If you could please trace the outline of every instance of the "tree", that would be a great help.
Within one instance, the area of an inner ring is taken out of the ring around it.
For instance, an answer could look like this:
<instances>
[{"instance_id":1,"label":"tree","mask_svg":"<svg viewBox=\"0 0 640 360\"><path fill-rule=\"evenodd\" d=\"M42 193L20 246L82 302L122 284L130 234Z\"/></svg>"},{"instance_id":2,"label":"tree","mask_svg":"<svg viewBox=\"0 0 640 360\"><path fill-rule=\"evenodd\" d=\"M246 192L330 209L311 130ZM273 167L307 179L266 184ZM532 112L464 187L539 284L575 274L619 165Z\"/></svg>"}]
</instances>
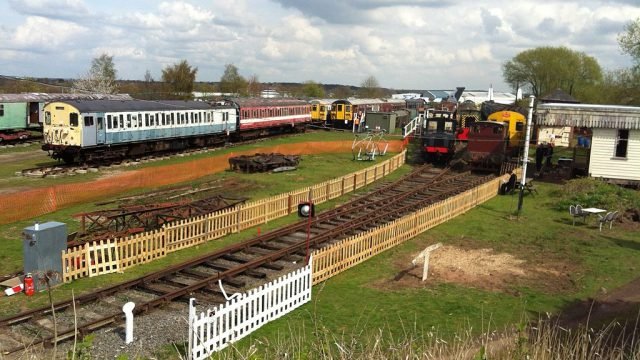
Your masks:
<instances>
[{"instance_id":1,"label":"tree","mask_svg":"<svg viewBox=\"0 0 640 360\"><path fill-rule=\"evenodd\" d=\"M154 80L149 70L147 69L144 75L144 80L146 83L150 83L154 82Z\"/></svg>"},{"instance_id":2,"label":"tree","mask_svg":"<svg viewBox=\"0 0 640 360\"><path fill-rule=\"evenodd\" d=\"M336 87L335 87L332 92L333 93L332 97L339 99L346 99L352 96L352 91L349 87L341 85Z\"/></svg>"},{"instance_id":3,"label":"tree","mask_svg":"<svg viewBox=\"0 0 640 360\"><path fill-rule=\"evenodd\" d=\"M248 95L254 97L259 97L261 94L262 89L262 85L259 81L259 77L255 74L250 77L249 78L247 82L247 87Z\"/></svg>"},{"instance_id":4,"label":"tree","mask_svg":"<svg viewBox=\"0 0 640 360\"><path fill-rule=\"evenodd\" d=\"M596 59L581 52L574 51L565 47L541 47L533 49L526 50L518 54L512 59L503 64L503 74L505 81L515 89L520 86L526 88L537 97L547 94L555 89L560 88L577 98L590 92L590 88L595 87L602 79L602 70ZM584 101L587 99L579 99Z\"/></svg>"},{"instance_id":5,"label":"tree","mask_svg":"<svg viewBox=\"0 0 640 360\"><path fill-rule=\"evenodd\" d=\"M172 92L179 97L185 99L191 99L197 72L197 67L192 68L185 59L172 66L168 66L162 70L162 80L167 84Z\"/></svg>"},{"instance_id":6,"label":"tree","mask_svg":"<svg viewBox=\"0 0 640 360\"><path fill-rule=\"evenodd\" d=\"M359 92L360 97L365 98L374 98L379 97L383 94L379 84L377 80L374 76L368 76L362 83Z\"/></svg>"},{"instance_id":7,"label":"tree","mask_svg":"<svg viewBox=\"0 0 640 360\"><path fill-rule=\"evenodd\" d=\"M81 77L73 83L72 88L77 91L110 94L117 92L116 77L117 72L113 61L113 57L104 53L98 57L93 59L91 67L88 73Z\"/></svg>"},{"instance_id":8,"label":"tree","mask_svg":"<svg viewBox=\"0 0 640 360\"><path fill-rule=\"evenodd\" d=\"M220 80L220 92L225 93L242 94L247 92L247 81L239 74L238 69L235 65L231 64L225 65L225 70Z\"/></svg>"},{"instance_id":9,"label":"tree","mask_svg":"<svg viewBox=\"0 0 640 360\"><path fill-rule=\"evenodd\" d=\"M618 35L618 42L623 52L631 56L634 60L637 68L640 68L640 18L636 19L636 20L625 25L624 32Z\"/></svg>"},{"instance_id":10,"label":"tree","mask_svg":"<svg viewBox=\"0 0 640 360\"><path fill-rule=\"evenodd\" d=\"M303 96L314 98L321 98L325 96L325 93L323 87L319 84L313 81L309 80L309 81L304 82L303 86L302 91Z\"/></svg>"},{"instance_id":11,"label":"tree","mask_svg":"<svg viewBox=\"0 0 640 360\"><path fill-rule=\"evenodd\" d=\"M603 78L602 84L599 90L599 94L601 95L599 103L635 106L640 106L640 72L628 69L623 69L608 71Z\"/></svg>"}]
</instances>

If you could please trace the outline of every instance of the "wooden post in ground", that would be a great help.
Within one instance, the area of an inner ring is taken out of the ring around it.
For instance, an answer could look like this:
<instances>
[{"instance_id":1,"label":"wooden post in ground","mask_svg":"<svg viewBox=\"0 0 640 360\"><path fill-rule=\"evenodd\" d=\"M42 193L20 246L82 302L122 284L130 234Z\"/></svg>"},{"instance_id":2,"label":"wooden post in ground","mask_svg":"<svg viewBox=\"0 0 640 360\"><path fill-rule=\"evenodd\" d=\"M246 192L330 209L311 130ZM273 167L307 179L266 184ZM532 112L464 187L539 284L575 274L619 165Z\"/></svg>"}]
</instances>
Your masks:
<instances>
[{"instance_id":1,"label":"wooden post in ground","mask_svg":"<svg viewBox=\"0 0 640 360\"><path fill-rule=\"evenodd\" d=\"M415 266L422 260L424 264L423 269L422 281L426 280L428 276L428 270L430 253L435 250L442 246L442 243L436 243L438 244L431 245L426 248L421 252L412 260L412 264Z\"/></svg>"}]
</instances>

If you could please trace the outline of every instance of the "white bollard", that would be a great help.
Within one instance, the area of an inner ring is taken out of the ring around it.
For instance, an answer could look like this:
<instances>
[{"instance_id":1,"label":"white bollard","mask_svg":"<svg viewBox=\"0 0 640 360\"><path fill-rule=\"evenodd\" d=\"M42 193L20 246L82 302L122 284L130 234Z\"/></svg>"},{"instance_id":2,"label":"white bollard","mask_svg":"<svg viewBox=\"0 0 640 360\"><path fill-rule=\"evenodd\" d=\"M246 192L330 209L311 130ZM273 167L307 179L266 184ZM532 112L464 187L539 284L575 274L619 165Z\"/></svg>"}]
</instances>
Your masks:
<instances>
[{"instance_id":1,"label":"white bollard","mask_svg":"<svg viewBox=\"0 0 640 360\"><path fill-rule=\"evenodd\" d=\"M135 303L131 302L127 302L123 307L122 309L125 314L126 318L126 322L125 331L126 335L125 342L126 344L130 344L133 340L133 312L132 312L135 307Z\"/></svg>"}]
</instances>

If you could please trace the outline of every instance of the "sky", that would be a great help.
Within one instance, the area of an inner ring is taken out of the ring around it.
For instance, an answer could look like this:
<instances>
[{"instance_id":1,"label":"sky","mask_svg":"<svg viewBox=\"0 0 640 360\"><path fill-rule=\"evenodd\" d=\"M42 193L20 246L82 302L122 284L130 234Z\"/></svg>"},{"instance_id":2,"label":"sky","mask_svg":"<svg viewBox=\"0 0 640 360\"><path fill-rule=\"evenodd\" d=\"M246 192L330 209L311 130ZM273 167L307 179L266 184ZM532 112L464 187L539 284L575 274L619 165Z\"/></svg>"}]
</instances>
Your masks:
<instances>
[{"instance_id":1,"label":"sky","mask_svg":"<svg viewBox=\"0 0 640 360\"><path fill-rule=\"evenodd\" d=\"M374 76L382 87L394 89L452 89L458 86L475 89L511 90L502 78L502 64L522 51L542 46L563 46L595 57L603 69L612 70L631 66L631 58L620 51L616 38L626 24L640 17L640 0L271 0L190 0L174 1L126 0L0 0L0 75L65 78L76 78L88 72L92 59L106 53L113 56L118 79L143 80L147 69L155 80L161 79L162 69L184 60L198 69L196 81L219 81L226 64L234 64L245 78L256 75L261 82L302 82L310 80L325 84L360 85L368 76Z\"/></svg>"}]
</instances>

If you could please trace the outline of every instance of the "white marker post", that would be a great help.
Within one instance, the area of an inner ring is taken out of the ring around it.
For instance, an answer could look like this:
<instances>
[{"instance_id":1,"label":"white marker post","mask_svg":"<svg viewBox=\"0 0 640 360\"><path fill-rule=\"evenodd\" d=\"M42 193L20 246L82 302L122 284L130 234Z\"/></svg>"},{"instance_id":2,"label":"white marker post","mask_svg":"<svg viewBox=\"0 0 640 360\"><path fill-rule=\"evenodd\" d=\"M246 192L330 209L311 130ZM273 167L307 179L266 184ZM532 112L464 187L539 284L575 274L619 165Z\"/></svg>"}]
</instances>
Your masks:
<instances>
[{"instance_id":1,"label":"white marker post","mask_svg":"<svg viewBox=\"0 0 640 360\"><path fill-rule=\"evenodd\" d=\"M422 281L426 280L428 276L428 270L430 253L435 250L442 246L442 244L441 243L437 243L426 248L419 254L413 259L412 263L415 267L421 260L424 262L423 270Z\"/></svg>"},{"instance_id":2,"label":"white marker post","mask_svg":"<svg viewBox=\"0 0 640 360\"><path fill-rule=\"evenodd\" d=\"M126 335L125 342L126 344L130 344L133 340L133 312L132 312L135 307L135 303L131 302L126 302L128 303L124 304L122 309L125 314L126 318L126 322L125 331Z\"/></svg>"}]
</instances>

